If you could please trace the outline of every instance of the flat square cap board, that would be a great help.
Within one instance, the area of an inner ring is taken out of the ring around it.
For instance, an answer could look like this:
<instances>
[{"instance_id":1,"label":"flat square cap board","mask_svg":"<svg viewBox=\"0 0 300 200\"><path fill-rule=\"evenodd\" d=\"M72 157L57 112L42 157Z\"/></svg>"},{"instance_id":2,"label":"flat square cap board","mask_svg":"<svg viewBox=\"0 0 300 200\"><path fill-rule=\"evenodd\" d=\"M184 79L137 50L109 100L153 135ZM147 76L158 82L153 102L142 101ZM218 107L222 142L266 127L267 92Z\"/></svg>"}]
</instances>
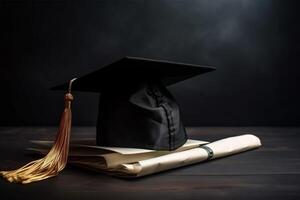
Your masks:
<instances>
[{"instance_id":1,"label":"flat square cap board","mask_svg":"<svg viewBox=\"0 0 300 200\"><path fill-rule=\"evenodd\" d=\"M175 62L155 60L135 57L125 57L98 70L78 78L72 83L72 91L95 92L100 93L98 110L99 109L97 124L97 144L100 146L121 147L138 148L160 150L173 150L184 144L187 140L186 132L182 122L178 104L166 87L173 84L198 75L208 72L213 71L213 67L188 64ZM53 90L66 90L68 87L68 82L51 88Z\"/></svg>"}]
</instances>

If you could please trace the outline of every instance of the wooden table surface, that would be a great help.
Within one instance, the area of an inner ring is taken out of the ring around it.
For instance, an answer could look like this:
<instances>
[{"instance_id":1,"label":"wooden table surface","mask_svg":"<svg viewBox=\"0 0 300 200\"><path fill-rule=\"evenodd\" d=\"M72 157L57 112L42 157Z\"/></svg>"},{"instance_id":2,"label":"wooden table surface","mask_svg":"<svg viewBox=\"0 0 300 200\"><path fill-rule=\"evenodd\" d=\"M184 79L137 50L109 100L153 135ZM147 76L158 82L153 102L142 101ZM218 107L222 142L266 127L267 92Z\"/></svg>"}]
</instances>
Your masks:
<instances>
[{"instance_id":1,"label":"wooden table surface","mask_svg":"<svg viewBox=\"0 0 300 200\"><path fill-rule=\"evenodd\" d=\"M213 141L227 137L249 133L254 134L261 139L263 146L255 150L224 158L180 168L142 178L131 180L117 178L69 166L57 177L27 185L11 184L0 178L0 199L39 199L43 200L50 199L101 199L173 199L272 199L300 199L300 127L199 127L188 129L189 138ZM35 158L26 154L24 149L29 146L28 139L54 139L57 129L53 127L1 127L0 132L0 169L13 169ZM74 127L72 133L72 138L95 137L95 129L90 127Z\"/></svg>"}]
</instances>

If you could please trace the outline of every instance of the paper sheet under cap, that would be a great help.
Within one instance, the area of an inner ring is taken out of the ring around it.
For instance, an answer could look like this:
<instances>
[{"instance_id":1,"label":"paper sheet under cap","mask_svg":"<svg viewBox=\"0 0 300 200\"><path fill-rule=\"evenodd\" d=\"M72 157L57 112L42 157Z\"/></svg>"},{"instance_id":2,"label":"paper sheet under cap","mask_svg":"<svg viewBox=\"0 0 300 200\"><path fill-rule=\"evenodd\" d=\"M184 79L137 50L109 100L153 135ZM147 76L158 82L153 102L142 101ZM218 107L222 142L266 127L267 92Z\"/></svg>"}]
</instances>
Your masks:
<instances>
[{"instance_id":1,"label":"paper sheet under cap","mask_svg":"<svg viewBox=\"0 0 300 200\"><path fill-rule=\"evenodd\" d=\"M130 148L114 147L107 147L91 145L91 141L83 140L82 142L79 140L71 142L70 146L69 155L69 163L85 163L85 165L92 165L97 168L106 169L114 168L124 163L131 163L156 157L176 152L184 151L190 149L195 148L202 145L209 143L205 141L194 140L188 139L184 145L173 151L160 151L145 149ZM48 152L53 142L51 141L38 141L34 140L30 142L36 145L39 147L33 148L28 148L27 150L44 154Z\"/></svg>"},{"instance_id":2,"label":"paper sheet under cap","mask_svg":"<svg viewBox=\"0 0 300 200\"><path fill-rule=\"evenodd\" d=\"M212 151L214 155L211 155L210 159L218 158L257 148L262 145L259 138L253 135L248 134L239 136L231 137L207 144L206 142L198 141L199 144L194 140L190 142L197 145L190 145L190 148L167 152L162 152L156 151L146 152L140 151L140 153L126 155L118 152L94 156L77 156L71 153L69 163L77 165L87 169L104 172L112 175L124 177L139 177L152 174L170 169L193 164L200 162L205 161L209 158L209 153L208 149ZM36 152L45 153L45 149L30 149ZM122 153L126 153L126 151Z\"/></svg>"}]
</instances>

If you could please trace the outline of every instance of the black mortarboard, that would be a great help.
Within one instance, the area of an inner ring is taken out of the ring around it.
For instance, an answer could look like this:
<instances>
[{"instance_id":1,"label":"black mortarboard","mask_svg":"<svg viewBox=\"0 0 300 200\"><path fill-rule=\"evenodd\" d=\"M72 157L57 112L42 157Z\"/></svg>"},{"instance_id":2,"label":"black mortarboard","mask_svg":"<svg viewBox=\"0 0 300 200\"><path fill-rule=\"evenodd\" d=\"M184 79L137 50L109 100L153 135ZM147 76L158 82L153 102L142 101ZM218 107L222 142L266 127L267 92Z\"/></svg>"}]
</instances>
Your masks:
<instances>
[{"instance_id":1,"label":"black mortarboard","mask_svg":"<svg viewBox=\"0 0 300 200\"><path fill-rule=\"evenodd\" d=\"M214 70L212 67L203 66L172 62L132 57L125 57L96 71L78 78L73 82L72 91L81 91L100 92L99 111L97 126L97 144L101 146L111 146L152 149L159 150L173 150L179 147L185 143L187 139L186 132L181 120L180 112L177 104L174 98L165 86L167 86L197 75ZM58 90L62 89L64 90L68 87L68 83L57 86L51 89Z\"/></svg>"},{"instance_id":2,"label":"black mortarboard","mask_svg":"<svg viewBox=\"0 0 300 200\"><path fill-rule=\"evenodd\" d=\"M31 162L18 169L9 171L0 171L0 176L11 182L26 184L46 179L55 176L64 169L67 163L69 148L69 141L72 121L71 108L73 97L71 90L97 92L101 93L99 104L99 113L97 125L97 144L103 146L110 146L153 149L158 150L173 150L184 144L187 139L186 131L182 123L178 106L175 100L166 87L172 84L194 76L214 70L214 68L202 66L130 57L127 57L91 73L77 79L73 79L65 84L51 88L57 90L63 89L67 90L64 100L65 104L57 134L54 144L47 155L40 159Z\"/></svg>"}]
</instances>

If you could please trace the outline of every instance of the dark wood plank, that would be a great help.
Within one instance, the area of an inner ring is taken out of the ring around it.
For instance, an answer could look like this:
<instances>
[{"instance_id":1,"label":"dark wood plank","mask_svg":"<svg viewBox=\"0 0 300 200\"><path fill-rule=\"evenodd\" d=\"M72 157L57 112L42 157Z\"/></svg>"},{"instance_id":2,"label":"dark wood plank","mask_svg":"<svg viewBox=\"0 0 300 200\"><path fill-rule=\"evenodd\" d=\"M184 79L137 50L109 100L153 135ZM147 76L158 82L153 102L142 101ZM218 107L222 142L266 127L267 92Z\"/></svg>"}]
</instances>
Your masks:
<instances>
[{"instance_id":1,"label":"dark wood plank","mask_svg":"<svg viewBox=\"0 0 300 200\"><path fill-rule=\"evenodd\" d=\"M1 199L78 199L154 199L199 199L203 198L216 199L264 199L268 198L277 199L300 199L300 148L299 144L300 134L300 128L294 127L285 128L263 127L203 127L189 129L189 136L193 138L211 141L245 133L251 133L261 137L263 148L225 158L181 168L150 176L133 180L125 180L68 166L58 177L25 186L13 184L0 180L0 191ZM31 128L1 127L0 132L0 169L13 169L33 159L33 157L24 154L24 150L28 145L28 139L51 139L55 137L56 128ZM72 138L95 137L95 129L88 127L75 127L72 133Z\"/></svg>"}]
</instances>

